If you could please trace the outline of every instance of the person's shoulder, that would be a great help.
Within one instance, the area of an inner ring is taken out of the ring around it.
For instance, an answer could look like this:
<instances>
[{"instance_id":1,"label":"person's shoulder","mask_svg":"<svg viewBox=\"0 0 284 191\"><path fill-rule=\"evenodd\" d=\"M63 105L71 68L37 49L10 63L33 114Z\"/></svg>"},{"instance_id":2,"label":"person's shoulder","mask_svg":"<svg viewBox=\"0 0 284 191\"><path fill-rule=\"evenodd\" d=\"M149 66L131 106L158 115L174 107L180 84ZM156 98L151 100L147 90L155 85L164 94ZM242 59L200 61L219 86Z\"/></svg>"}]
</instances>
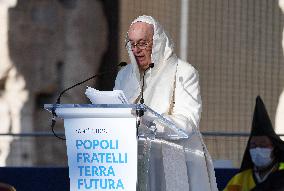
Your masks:
<instances>
[{"instance_id":1,"label":"person's shoulder","mask_svg":"<svg viewBox=\"0 0 284 191\"><path fill-rule=\"evenodd\" d=\"M284 175L284 170L279 169L279 170L273 172L269 175L265 181L261 183L256 185L256 187L252 190L256 191L263 190L276 191L284 190L284 181L283 183Z\"/></svg>"},{"instance_id":2,"label":"person's shoulder","mask_svg":"<svg viewBox=\"0 0 284 191\"><path fill-rule=\"evenodd\" d=\"M193 75L198 76L198 72L192 64L191 66L191 64L180 59L178 59L178 68L177 70L178 74L183 75Z\"/></svg>"},{"instance_id":3,"label":"person's shoulder","mask_svg":"<svg viewBox=\"0 0 284 191\"><path fill-rule=\"evenodd\" d=\"M127 74L128 73L132 71L132 69L131 64L127 64L127 65L121 68L118 72L118 76Z\"/></svg>"}]
</instances>

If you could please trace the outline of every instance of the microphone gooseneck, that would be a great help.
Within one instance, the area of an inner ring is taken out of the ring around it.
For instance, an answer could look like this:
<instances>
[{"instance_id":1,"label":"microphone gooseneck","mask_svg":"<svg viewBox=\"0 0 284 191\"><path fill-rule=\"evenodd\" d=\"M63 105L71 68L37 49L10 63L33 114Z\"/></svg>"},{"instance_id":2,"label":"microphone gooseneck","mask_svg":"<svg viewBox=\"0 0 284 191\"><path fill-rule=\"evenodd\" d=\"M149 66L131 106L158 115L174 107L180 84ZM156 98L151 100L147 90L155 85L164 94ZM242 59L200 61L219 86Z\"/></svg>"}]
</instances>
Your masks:
<instances>
[{"instance_id":1,"label":"microphone gooseneck","mask_svg":"<svg viewBox=\"0 0 284 191\"><path fill-rule=\"evenodd\" d=\"M88 78L84 80L69 87L62 91L59 95L57 99L56 104L60 104L60 100L62 95L69 90L86 82L97 77L98 76L104 75L110 73L112 73L116 71L116 69L111 69L113 70L103 72L96 74L95 75ZM116 66L118 66L122 67L127 65L127 63L125 62L121 62Z\"/></svg>"},{"instance_id":2,"label":"microphone gooseneck","mask_svg":"<svg viewBox=\"0 0 284 191\"><path fill-rule=\"evenodd\" d=\"M60 104L61 100L60 100L63 94L69 90L86 82L99 76L100 76L111 73L118 71L117 70L116 68L111 70L102 72L88 78L67 88L60 92L60 93L57 99L55 104L54 104L51 113L52 111L52 117L51 128L54 135L55 136L60 139L65 140L67 140L66 139L59 136L55 133L54 128L54 127L56 123L56 119L57 115L55 111L56 109L56 105L59 104ZM121 67L125 66L128 64L125 62L121 62L116 66Z\"/></svg>"}]
</instances>

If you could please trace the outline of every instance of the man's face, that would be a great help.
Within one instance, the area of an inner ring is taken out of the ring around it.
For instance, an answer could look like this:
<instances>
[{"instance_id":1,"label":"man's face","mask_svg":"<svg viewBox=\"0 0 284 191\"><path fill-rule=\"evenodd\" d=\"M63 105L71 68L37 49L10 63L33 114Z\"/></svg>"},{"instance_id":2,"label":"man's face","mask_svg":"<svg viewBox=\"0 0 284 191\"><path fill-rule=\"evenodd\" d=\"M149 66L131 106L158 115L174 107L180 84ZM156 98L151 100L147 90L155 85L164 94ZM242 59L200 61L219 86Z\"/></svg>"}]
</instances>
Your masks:
<instances>
[{"instance_id":1,"label":"man's face","mask_svg":"<svg viewBox=\"0 0 284 191\"><path fill-rule=\"evenodd\" d=\"M131 49L134 55L137 62L138 66L141 71L145 71L149 66L151 62L151 57L153 41L153 29L152 25L145 23L141 22L137 22L137 23L132 24L129 29L128 34L129 43L131 44Z\"/></svg>"}]
</instances>

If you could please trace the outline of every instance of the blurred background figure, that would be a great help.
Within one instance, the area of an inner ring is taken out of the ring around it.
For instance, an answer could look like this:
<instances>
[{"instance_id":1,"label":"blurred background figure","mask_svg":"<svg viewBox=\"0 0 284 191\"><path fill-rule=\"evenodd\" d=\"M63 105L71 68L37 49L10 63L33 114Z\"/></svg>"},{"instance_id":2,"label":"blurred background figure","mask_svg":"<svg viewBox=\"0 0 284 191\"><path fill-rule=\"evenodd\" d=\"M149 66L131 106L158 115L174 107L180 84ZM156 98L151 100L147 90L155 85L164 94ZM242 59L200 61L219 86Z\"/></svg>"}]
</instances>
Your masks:
<instances>
[{"instance_id":1,"label":"blurred background figure","mask_svg":"<svg viewBox=\"0 0 284 191\"><path fill-rule=\"evenodd\" d=\"M26 84L25 83L23 76L19 73L17 68L13 64L12 59L10 55L10 50L8 45L9 39L9 9L16 6L17 0L1 0L0 3L0 56L0 123L0 133L20 133L21 129L21 112L25 103L28 99L28 92L24 88ZM10 153L11 144L13 137L5 136L7 137L1 137L0 146L0 166L4 166L7 165L7 159ZM31 150L32 149L32 145L30 144L26 151Z\"/></svg>"},{"instance_id":2,"label":"blurred background figure","mask_svg":"<svg viewBox=\"0 0 284 191\"><path fill-rule=\"evenodd\" d=\"M251 133L247 144L242 163L240 170L240 172L231 179L225 189L225 191L275 191L284 190L284 143L275 133L273 129L272 124L269 117L264 104L259 95L256 99L256 102L253 119Z\"/></svg>"}]
</instances>

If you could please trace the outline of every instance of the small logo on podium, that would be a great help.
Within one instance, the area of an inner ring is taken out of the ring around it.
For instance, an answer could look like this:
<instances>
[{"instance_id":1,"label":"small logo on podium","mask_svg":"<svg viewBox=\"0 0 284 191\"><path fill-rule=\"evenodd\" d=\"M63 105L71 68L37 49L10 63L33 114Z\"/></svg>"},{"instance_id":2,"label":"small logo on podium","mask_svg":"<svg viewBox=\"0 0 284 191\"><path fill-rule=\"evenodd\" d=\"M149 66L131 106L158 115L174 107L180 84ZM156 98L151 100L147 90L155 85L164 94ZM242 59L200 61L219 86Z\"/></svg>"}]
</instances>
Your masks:
<instances>
[{"instance_id":1,"label":"small logo on podium","mask_svg":"<svg viewBox=\"0 0 284 191\"><path fill-rule=\"evenodd\" d=\"M97 134L106 134L108 133L105 128L78 128L80 129L76 129L76 133L79 134L91 133L92 135L92 133Z\"/></svg>"}]
</instances>

